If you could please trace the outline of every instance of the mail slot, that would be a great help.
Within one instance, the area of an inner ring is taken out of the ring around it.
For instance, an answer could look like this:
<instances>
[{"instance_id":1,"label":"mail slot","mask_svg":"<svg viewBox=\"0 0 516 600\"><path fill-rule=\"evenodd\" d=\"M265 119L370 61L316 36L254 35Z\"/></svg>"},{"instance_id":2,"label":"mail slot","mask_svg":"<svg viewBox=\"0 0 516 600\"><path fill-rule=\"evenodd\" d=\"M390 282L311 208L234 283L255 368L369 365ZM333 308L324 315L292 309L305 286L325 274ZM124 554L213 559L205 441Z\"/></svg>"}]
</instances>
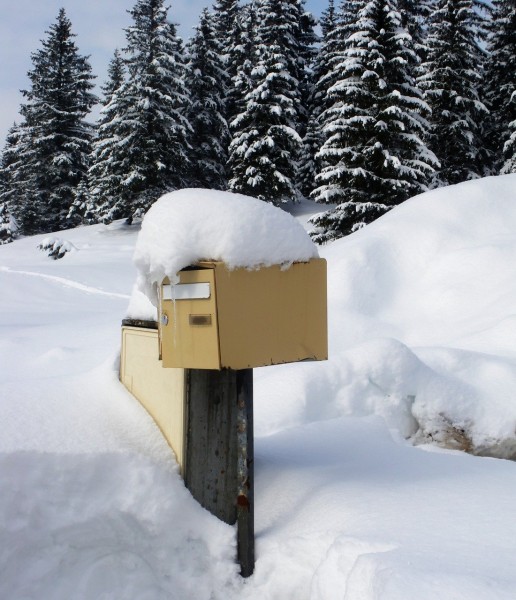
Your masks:
<instances>
[{"instance_id":1,"label":"mail slot","mask_svg":"<svg viewBox=\"0 0 516 600\"><path fill-rule=\"evenodd\" d=\"M285 269L278 265L252 270L242 268L229 270L224 263L208 261L198 263L178 273L179 282L173 285L166 279L161 288L160 311L160 350L163 366L199 369L240 369L305 360L326 360L327 351L326 260L313 259L305 263L295 263Z\"/></svg>"}]
</instances>

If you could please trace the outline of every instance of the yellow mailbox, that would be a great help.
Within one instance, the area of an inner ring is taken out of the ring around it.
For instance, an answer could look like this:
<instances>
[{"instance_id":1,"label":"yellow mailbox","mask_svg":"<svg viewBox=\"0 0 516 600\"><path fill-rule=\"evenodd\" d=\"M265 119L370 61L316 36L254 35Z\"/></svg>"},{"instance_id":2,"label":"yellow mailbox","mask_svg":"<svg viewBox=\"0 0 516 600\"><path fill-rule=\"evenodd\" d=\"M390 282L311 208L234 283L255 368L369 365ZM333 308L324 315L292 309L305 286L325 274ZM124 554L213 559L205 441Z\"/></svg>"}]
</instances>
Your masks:
<instances>
[{"instance_id":1,"label":"yellow mailbox","mask_svg":"<svg viewBox=\"0 0 516 600\"><path fill-rule=\"evenodd\" d=\"M235 370L305 360L327 360L326 260L313 259L307 262L295 263L285 270L279 265L252 270L242 268L231 270L222 262L201 262L179 272L179 283L172 285L166 279L161 287L160 310L160 350L163 366L197 369L215 369L230 368Z\"/></svg>"}]
</instances>

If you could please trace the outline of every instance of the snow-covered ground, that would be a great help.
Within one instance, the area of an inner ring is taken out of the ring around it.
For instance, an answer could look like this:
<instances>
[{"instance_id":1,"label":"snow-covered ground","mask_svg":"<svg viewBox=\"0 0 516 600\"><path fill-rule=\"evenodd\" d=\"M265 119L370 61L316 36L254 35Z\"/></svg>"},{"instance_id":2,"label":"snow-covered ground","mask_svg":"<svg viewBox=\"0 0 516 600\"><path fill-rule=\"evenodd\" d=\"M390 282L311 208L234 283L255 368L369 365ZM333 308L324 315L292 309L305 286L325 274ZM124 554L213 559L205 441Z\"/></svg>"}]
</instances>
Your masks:
<instances>
[{"instance_id":1,"label":"snow-covered ground","mask_svg":"<svg viewBox=\"0 0 516 600\"><path fill-rule=\"evenodd\" d=\"M256 575L244 581L236 574L234 530L202 510L184 488L171 453L152 421L116 379L121 320L125 315L136 275L132 258L138 230L121 224L81 228L57 234L73 250L55 262L37 247L46 236L30 237L0 248L0 599L32 599L303 600L513 600L516 587L516 464L512 461L481 457L446 448L464 448L477 453L516 458L516 175L475 181L428 193L405 203L368 227L319 251L328 260L330 361L255 369L256 497ZM293 211L304 225L315 207L306 203Z\"/></svg>"}]
</instances>

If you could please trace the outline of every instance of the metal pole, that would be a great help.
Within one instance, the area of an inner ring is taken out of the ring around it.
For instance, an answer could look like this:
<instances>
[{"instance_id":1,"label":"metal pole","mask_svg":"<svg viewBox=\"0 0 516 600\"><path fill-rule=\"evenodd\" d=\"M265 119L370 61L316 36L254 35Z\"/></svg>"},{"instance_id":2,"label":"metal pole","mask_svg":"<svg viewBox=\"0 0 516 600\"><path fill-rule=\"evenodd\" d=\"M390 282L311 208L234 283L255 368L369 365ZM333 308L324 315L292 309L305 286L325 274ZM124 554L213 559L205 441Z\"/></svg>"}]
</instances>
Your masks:
<instances>
[{"instance_id":1,"label":"metal pole","mask_svg":"<svg viewBox=\"0 0 516 600\"><path fill-rule=\"evenodd\" d=\"M237 497L237 553L242 577L249 577L254 572L255 558L254 533L254 455L253 432L253 369L236 370L237 408L237 480L238 484Z\"/></svg>"}]
</instances>

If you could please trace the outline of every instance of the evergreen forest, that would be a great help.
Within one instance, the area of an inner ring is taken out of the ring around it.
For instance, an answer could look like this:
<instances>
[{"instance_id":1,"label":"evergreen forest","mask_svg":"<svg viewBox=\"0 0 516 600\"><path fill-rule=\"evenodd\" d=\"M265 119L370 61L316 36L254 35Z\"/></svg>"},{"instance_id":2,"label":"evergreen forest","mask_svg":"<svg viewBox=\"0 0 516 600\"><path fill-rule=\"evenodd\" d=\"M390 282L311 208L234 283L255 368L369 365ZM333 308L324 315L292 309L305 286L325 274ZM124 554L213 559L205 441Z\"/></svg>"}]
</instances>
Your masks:
<instances>
[{"instance_id":1,"label":"evergreen forest","mask_svg":"<svg viewBox=\"0 0 516 600\"><path fill-rule=\"evenodd\" d=\"M186 187L200 187L246 194L280 206L306 197L322 204L320 214L314 218L312 236L317 243L325 243L356 231L414 195L434 188L480 177L516 172L516 0L343 0L338 4L331 0L318 22L306 9L303 0L252 0L244 5L235 0L216 0L211 9L202 11L192 39L181 40L165 0L137 0L130 12L131 24L126 30L126 47L115 51L98 97L94 92L94 76L87 57L80 54L71 22L62 8L46 33L39 50L31 55L32 66L20 109L21 120L9 129L0 158L0 244L12 242L17 236L50 232L86 224L139 220L161 194ZM102 106L97 122L92 122L91 111L98 103Z\"/></svg>"}]
</instances>

